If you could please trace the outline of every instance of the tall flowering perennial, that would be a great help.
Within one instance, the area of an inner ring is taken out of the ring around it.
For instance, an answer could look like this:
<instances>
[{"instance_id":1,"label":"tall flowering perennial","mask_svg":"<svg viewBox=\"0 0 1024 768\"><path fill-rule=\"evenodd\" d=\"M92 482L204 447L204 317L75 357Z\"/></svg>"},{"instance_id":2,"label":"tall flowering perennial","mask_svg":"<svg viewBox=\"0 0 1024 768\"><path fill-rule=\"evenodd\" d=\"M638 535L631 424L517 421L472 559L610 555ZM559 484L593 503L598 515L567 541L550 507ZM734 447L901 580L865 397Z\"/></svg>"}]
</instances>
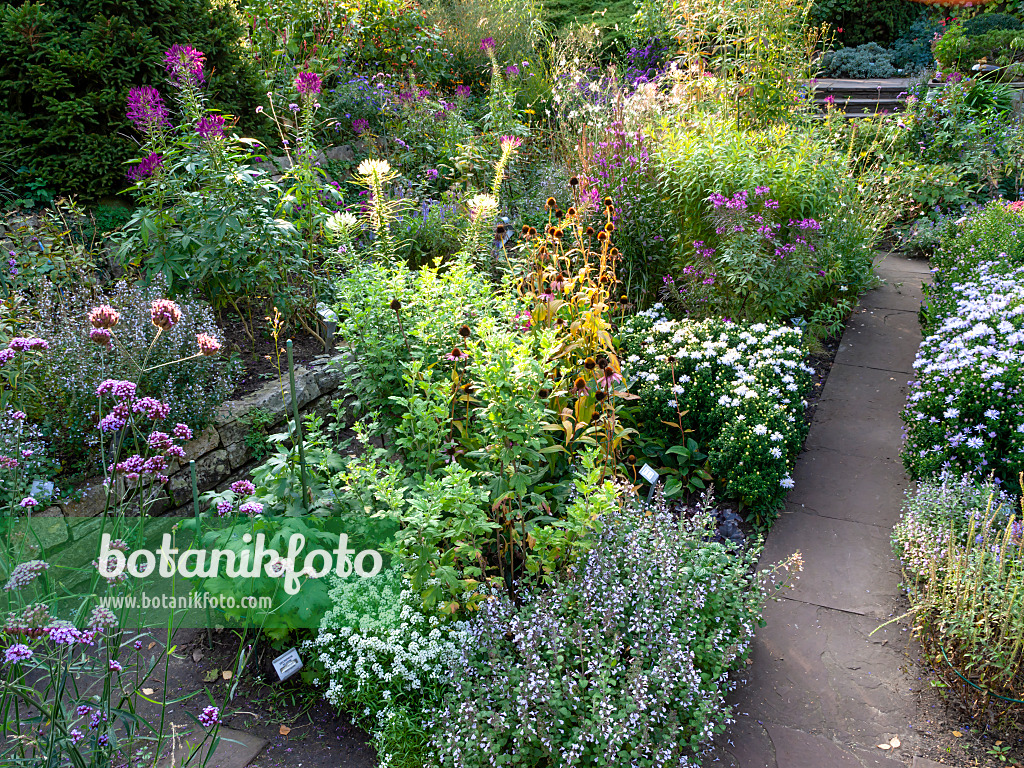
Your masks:
<instances>
[{"instance_id":1,"label":"tall flowering perennial","mask_svg":"<svg viewBox=\"0 0 1024 768\"><path fill-rule=\"evenodd\" d=\"M136 129L145 136L153 137L163 129L170 126L167 108L159 91L151 86L132 87L129 92L126 116Z\"/></svg>"},{"instance_id":2,"label":"tall flowering perennial","mask_svg":"<svg viewBox=\"0 0 1024 768\"><path fill-rule=\"evenodd\" d=\"M319 95L322 87L320 76L313 72L300 72L295 79L294 85L299 94L306 97Z\"/></svg>"}]
</instances>

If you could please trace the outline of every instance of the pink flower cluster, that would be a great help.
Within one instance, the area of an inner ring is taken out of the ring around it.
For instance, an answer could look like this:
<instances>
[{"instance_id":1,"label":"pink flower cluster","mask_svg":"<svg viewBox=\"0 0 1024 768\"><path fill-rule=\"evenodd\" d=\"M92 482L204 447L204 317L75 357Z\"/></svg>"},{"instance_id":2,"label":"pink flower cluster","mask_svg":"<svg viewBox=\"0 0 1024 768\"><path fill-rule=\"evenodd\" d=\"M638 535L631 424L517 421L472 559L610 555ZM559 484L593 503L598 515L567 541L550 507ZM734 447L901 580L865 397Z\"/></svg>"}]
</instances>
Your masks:
<instances>
[{"instance_id":1,"label":"pink flower cluster","mask_svg":"<svg viewBox=\"0 0 1024 768\"><path fill-rule=\"evenodd\" d=\"M168 481L167 471L173 459L185 459L185 450L177 441L191 440L192 432L186 425L178 423L170 435L160 431L152 431L145 440L149 450L156 451L153 455L145 457L140 454L135 454L120 462L109 465L108 470L113 474L119 474L131 482L136 482L145 477L151 478L161 485Z\"/></svg>"},{"instance_id":2,"label":"pink flower cluster","mask_svg":"<svg viewBox=\"0 0 1024 768\"><path fill-rule=\"evenodd\" d=\"M151 320L154 326L164 331L169 330L177 324L181 318L181 311L177 304L167 299L159 299L152 302L151 307Z\"/></svg>"},{"instance_id":3,"label":"pink flower cluster","mask_svg":"<svg viewBox=\"0 0 1024 768\"><path fill-rule=\"evenodd\" d=\"M114 397L117 401L111 412L100 421L98 426L101 432L109 432L121 429L127 425L132 414L142 415L153 421L159 421L167 418L170 411L170 406L152 397L144 397L136 399L137 389L133 382L108 379L101 383L97 389L97 395L101 397L107 395Z\"/></svg>"}]
</instances>

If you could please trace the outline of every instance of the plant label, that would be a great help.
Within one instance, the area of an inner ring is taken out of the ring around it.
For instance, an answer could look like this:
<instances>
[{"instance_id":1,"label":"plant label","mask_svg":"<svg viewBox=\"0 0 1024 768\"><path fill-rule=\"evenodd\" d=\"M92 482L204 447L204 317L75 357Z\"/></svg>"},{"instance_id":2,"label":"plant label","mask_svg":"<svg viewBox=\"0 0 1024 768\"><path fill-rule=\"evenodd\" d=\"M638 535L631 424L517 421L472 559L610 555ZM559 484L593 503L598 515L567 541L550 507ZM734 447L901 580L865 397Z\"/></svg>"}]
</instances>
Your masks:
<instances>
[{"instance_id":1,"label":"plant label","mask_svg":"<svg viewBox=\"0 0 1024 768\"><path fill-rule=\"evenodd\" d=\"M280 656L273 660L272 664L281 682L290 677L303 667L303 664L296 648L293 647Z\"/></svg>"},{"instance_id":2,"label":"plant label","mask_svg":"<svg viewBox=\"0 0 1024 768\"><path fill-rule=\"evenodd\" d=\"M645 463L639 471L641 476L653 485L657 483L659 479L659 475L657 471L653 469L650 465Z\"/></svg>"}]
</instances>

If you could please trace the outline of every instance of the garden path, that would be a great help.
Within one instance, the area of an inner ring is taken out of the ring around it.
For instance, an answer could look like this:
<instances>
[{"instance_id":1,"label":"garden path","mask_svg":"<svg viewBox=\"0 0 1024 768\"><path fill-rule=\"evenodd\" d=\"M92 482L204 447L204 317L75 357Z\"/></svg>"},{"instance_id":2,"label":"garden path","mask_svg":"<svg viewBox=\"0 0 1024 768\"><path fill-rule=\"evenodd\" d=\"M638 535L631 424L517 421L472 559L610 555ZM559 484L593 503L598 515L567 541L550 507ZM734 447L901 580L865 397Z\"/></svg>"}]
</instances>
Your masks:
<instances>
[{"instance_id":1,"label":"garden path","mask_svg":"<svg viewBox=\"0 0 1024 768\"><path fill-rule=\"evenodd\" d=\"M890 532L898 517L908 482L899 459L902 437L900 417L920 337L918 318L922 282L929 277L928 263L887 254L876 270L887 283L865 295L847 326L793 476L796 484L766 542L761 567L801 551L804 570L780 599L768 603L763 614L767 625L756 632L751 662L731 699L737 721L720 740L714 765L757 768L900 768L914 756L915 701L911 691L909 635L905 624L894 624L869 635L897 611L899 568L890 547ZM899 748L882 751L877 745L899 738Z\"/></svg>"}]
</instances>

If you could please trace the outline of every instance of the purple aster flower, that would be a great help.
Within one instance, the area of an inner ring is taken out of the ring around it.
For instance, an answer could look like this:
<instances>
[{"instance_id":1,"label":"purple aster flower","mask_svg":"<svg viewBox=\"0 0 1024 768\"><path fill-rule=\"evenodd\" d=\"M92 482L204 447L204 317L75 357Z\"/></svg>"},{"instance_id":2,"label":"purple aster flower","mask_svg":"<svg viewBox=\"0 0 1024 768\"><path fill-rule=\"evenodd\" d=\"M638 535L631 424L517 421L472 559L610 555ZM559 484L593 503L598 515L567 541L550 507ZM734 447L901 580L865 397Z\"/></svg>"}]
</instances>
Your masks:
<instances>
[{"instance_id":1,"label":"purple aster flower","mask_svg":"<svg viewBox=\"0 0 1024 768\"><path fill-rule=\"evenodd\" d=\"M152 152L131 167L126 173L128 179L136 182L149 177L160 167L162 166L163 158L160 153Z\"/></svg>"},{"instance_id":2,"label":"purple aster flower","mask_svg":"<svg viewBox=\"0 0 1024 768\"><path fill-rule=\"evenodd\" d=\"M148 136L154 133L159 128L169 125L167 108L158 90L150 86L132 87L128 96L126 117L140 133Z\"/></svg>"},{"instance_id":3,"label":"purple aster flower","mask_svg":"<svg viewBox=\"0 0 1024 768\"><path fill-rule=\"evenodd\" d=\"M222 138L224 134L225 119L222 115L210 114L203 117L196 126L196 131L203 139L218 138Z\"/></svg>"},{"instance_id":4,"label":"purple aster flower","mask_svg":"<svg viewBox=\"0 0 1024 768\"><path fill-rule=\"evenodd\" d=\"M322 85L320 76L313 72L302 72L297 75L294 84L296 89L301 95L320 94Z\"/></svg>"},{"instance_id":5,"label":"purple aster flower","mask_svg":"<svg viewBox=\"0 0 1024 768\"><path fill-rule=\"evenodd\" d=\"M179 87L186 85L201 85L204 81L203 69L205 62L205 54L190 46L186 45L174 44L164 55L165 70L169 73L172 84Z\"/></svg>"}]
</instances>

